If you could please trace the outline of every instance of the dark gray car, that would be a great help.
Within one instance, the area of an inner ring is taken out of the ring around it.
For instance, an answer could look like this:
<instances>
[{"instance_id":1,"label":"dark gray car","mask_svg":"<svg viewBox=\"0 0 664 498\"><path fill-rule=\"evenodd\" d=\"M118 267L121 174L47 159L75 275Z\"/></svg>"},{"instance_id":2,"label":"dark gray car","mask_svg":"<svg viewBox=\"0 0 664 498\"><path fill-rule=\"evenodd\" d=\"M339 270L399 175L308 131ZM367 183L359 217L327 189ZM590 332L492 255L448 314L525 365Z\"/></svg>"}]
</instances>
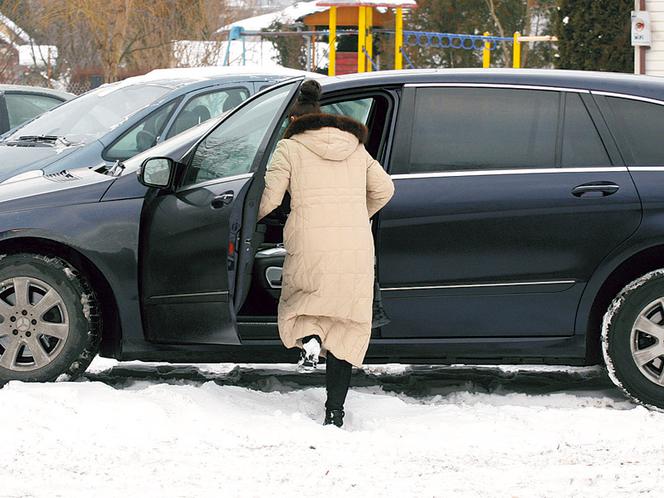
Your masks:
<instances>
[{"instance_id":1,"label":"dark gray car","mask_svg":"<svg viewBox=\"0 0 664 498\"><path fill-rule=\"evenodd\" d=\"M183 68L155 70L145 75L102 86L66 103L57 109L44 114L6 135L0 145L0 182L18 176L22 177L59 172L66 167L110 167L117 161L123 161L152 147L162 141L232 109L251 95L287 77L308 74L299 70L279 69L262 72L254 69L219 67Z\"/></svg>"}]
</instances>

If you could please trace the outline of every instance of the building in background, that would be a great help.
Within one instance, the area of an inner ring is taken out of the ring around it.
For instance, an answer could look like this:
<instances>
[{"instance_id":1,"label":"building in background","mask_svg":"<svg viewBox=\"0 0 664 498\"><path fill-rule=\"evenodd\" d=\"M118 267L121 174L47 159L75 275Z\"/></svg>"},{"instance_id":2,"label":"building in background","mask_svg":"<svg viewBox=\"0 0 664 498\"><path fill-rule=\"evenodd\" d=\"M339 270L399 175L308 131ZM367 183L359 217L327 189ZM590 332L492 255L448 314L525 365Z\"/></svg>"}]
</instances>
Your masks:
<instances>
[{"instance_id":1,"label":"building in background","mask_svg":"<svg viewBox=\"0 0 664 498\"><path fill-rule=\"evenodd\" d=\"M632 14L632 43L634 47L634 70L636 74L644 74L658 76L664 76L664 0L635 0L634 10Z\"/></svg>"},{"instance_id":2,"label":"building in background","mask_svg":"<svg viewBox=\"0 0 664 498\"><path fill-rule=\"evenodd\" d=\"M47 86L51 77L51 72L57 59L58 53L57 47L52 45L40 45L35 42L32 37L9 18L0 13L0 83L13 83L34 84Z\"/></svg>"}]
</instances>

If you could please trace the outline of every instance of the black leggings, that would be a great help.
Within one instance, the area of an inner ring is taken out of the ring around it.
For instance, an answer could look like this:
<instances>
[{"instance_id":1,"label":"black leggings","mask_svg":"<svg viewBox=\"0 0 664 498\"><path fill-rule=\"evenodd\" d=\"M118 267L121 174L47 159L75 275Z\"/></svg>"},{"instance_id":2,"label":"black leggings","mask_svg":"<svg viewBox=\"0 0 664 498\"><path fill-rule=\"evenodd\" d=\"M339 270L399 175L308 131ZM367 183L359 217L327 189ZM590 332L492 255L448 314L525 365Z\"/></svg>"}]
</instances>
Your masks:
<instances>
[{"instance_id":1,"label":"black leggings","mask_svg":"<svg viewBox=\"0 0 664 498\"><path fill-rule=\"evenodd\" d=\"M326 357L326 380L327 400L325 405L327 410L342 410L350 384L352 370L352 366L349 362L337 358L328 350Z\"/></svg>"}]
</instances>

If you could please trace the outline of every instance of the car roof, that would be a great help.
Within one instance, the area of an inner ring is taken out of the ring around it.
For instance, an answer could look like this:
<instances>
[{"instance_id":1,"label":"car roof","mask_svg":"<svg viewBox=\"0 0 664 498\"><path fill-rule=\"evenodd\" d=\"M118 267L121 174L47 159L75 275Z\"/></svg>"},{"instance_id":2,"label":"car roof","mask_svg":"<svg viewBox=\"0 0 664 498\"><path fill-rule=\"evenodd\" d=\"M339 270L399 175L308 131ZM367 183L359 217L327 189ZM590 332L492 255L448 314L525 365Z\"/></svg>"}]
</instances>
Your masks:
<instances>
[{"instance_id":1,"label":"car roof","mask_svg":"<svg viewBox=\"0 0 664 498\"><path fill-rule=\"evenodd\" d=\"M44 87L23 85L4 84L0 84L0 92L11 92L30 93L47 95L64 100L74 99L75 95L70 93L49 88Z\"/></svg>"},{"instance_id":2,"label":"car roof","mask_svg":"<svg viewBox=\"0 0 664 498\"><path fill-rule=\"evenodd\" d=\"M382 71L325 78L320 81L326 91L332 91L350 88L392 85L438 83L508 84L568 88L627 94L649 98L664 100L664 79L657 77L619 73L548 69L500 69L418 69L395 71Z\"/></svg>"},{"instance_id":3,"label":"car roof","mask_svg":"<svg viewBox=\"0 0 664 498\"><path fill-rule=\"evenodd\" d=\"M212 84L220 84L241 81L261 81L283 79L300 76L311 78L325 78L319 74L277 66L273 68L264 68L252 66L209 66L207 67L155 69L143 75L127 78L112 85L131 85L152 84L175 89L185 86L204 86Z\"/></svg>"}]
</instances>

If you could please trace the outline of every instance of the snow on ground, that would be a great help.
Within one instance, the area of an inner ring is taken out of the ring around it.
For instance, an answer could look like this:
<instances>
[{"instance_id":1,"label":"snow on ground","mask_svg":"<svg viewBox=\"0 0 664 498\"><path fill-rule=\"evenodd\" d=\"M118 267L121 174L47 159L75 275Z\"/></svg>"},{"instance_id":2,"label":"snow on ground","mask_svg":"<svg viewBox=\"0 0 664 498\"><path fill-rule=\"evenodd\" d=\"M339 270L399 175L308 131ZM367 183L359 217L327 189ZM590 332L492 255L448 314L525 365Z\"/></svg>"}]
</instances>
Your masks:
<instances>
[{"instance_id":1,"label":"snow on ground","mask_svg":"<svg viewBox=\"0 0 664 498\"><path fill-rule=\"evenodd\" d=\"M354 373L353 386L347 402L347 423L343 429L323 425L324 369L300 375L291 365L175 365L134 362L118 363L97 358L82 381L47 384L10 383L0 390L0 411L3 423L0 450L0 497L126 497L313 496L486 496L497 497L658 495L664 475L664 416L628 402L599 368L427 366L370 366Z\"/></svg>"}]
</instances>

